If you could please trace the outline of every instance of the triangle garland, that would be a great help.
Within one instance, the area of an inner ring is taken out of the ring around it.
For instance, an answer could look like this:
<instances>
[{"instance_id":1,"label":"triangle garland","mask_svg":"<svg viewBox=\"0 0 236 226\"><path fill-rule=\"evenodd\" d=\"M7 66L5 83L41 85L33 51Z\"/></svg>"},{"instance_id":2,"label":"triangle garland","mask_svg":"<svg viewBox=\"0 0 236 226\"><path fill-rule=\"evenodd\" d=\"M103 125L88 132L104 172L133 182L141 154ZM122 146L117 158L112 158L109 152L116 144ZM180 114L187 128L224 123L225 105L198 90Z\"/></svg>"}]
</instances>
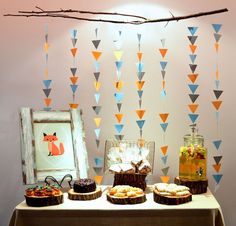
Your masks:
<instances>
[{"instance_id":1,"label":"triangle garland","mask_svg":"<svg viewBox=\"0 0 236 226\"><path fill-rule=\"evenodd\" d=\"M145 122L145 120L136 120L136 122L140 130L141 130Z\"/></svg>"},{"instance_id":2,"label":"triangle garland","mask_svg":"<svg viewBox=\"0 0 236 226\"><path fill-rule=\"evenodd\" d=\"M218 100L221 95L223 92L223 90L213 90L214 93L217 100Z\"/></svg>"},{"instance_id":3,"label":"triangle garland","mask_svg":"<svg viewBox=\"0 0 236 226\"><path fill-rule=\"evenodd\" d=\"M220 30L222 26L222 24L212 24L212 26L216 33L218 33Z\"/></svg>"},{"instance_id":4,"label":"triangle garland","mask_svg":"<svg viewBox=\"0 0 236 226\"><path fill-rule=\"evenodd\" d=\"M220 180L221 181L223 174L214 174L213 177L217 185L218 183L219 185Z\"/></svg>"},{"instance_id":5,"label":"triangle garland","mask_svg":"<svg viewBox=\"0 0 236 226\"><path fill-rule=\"evenodd\" d=\"M140 110L136 110L136 114L138 115L139 119L142 119L145 113L145 110L139 109Z\"/></svg>"},{"instance_id":6,"label":"triangle garland","mask_svg":"<svg viewBox=\"0 0 236 226\"><path fill-rule=\"evenodd\" d=\"M97 62L100 57L102 53L103 52L97 51L92 51L92 54L95 60L96 60Z\"/></svg>"},{"instance_id":7,"label":"triangle garland","mask_svg":"<svg viewBox=\"0 0 236 226\"><path fill-rule=\"evenodd\" d=\"M166 167L162 169L161 169L164 175L166 176L168 173L170 167L168 167L170 166Z\"/></svg>"},{"instance_id":8,"label":"triangle garland","mask_svg":"<svg viewBox=\"0 0 236 226\"><path fill-rule=\"evenodd\" d=\"M221 146L222 140L216 140L212 142L214 143L213 144L216 149L219 150L220 146Z\"/></svg>"},{"instance_id":9,"label":"triangle garland","mask_svg":"<svg viewBox=\"0 0 236 226\"><path fill-rule=\"evenodd\" d=\"M96 114L97 116L101 110L101 106L92 106L93 109Z\"/></svg>"},{"instance_id":10,"label":"triangle garland","mask_svg":"<svg viewBox=\"0 0 236 226\"><path fill-rule=\"evenodd\" d=\"M199 27L188 27L189 32L190 30L191 35L194 35L196 32L198 28Z\"/></svg>"},{"instance_id":11,"label":"triangle garland","mask_svg":"<svg viewBox=\"0 0 236 226\"><path fill-rule=\"evenodd\" d=\"M191 81L192 83L196 83L195 82L198 76L198 74L189 74L188 77Z\"/></svg>"},{"instance_id":12,"label":"triangle garland","mask_svg":"<svg viewBox=\"0 0 236 226\"><path fill-rule=\"evenodd\" d=\"M168 150L168 146L166 145L167 146L163 146L160 148L163 154L163 155L167 155L166 154Z\"/></svg>"},{"instance_id":13,"label":"triangle garland","mask_svg":"<svg viewBox=\"0 0 236 226\"><path fill-rule=\"evenodd\" d=\"M164 122L165 123L169 115L169 113L163 113L158 115L160 116L160 117L163 123Z\"/></svg>"},{"instance_id":14,"label":"triangle garland","mask_svg":"<svg viewBox=\"0 0 236 226\"><path fill-rule=\"evenodd\" d=\"M199 115L197 114L188 114L189 117L192 123L195 123L198 118Z\"/></svg>"},{"instance_id":15,"label":"triangle garland","mask_svg":"<svg viewBox=\"0 0 236 226\"><path fill-rule=\"evenodd\" d=\"M188 84L190 91L191 89L192 94L196 94L195 93L199 85L195 84Z\"/></svg>"},{"instance_id":16,"label":"triangle garland","mask_svg":"<svg viewBox=\"0 0 236 226\"><path fill-rule=\"evenodd\" d=\"M101 41L102 40L92 40L92 42L95 48L97 49Z\"/></svg>"},{"instance_id":17,"label":"triangle garland","mask_svg":"<svg viewBox=\"0 0 236 226\"><path fill-rule=\"evenodd\" d=\"M167 161L168 155L164 156L162 156L161 159L164 165L166 165Z\"/></svg>"},{"instance_id":18,"label":"triangle garland","mask_svg":"<svg viewBox=\"0 0 236 226\"><path fill-rule=\"evenodd\" d=\"M123 116L123 114L119 113L120 114L115 114L115 116L119 124L122 120Z\"/></svg>"},{"instance_id":19,"label":"triangle garland","mask_svg":"<svg viewBox=\"0 0 236 226\"><path fill-rule=\"evenodd\" d=\"M100 93L95 93L94 95L96 103L98 104L100 99Z\"/></svg>"},{"instance_id":20,"label":"triangle garland","mask_svg":"<svg viewBox=\"0 0 236 226\"><path fill-rule=\"evenodd\" d=\"M53 80L43 80L44 86L48 89L49 88L52 81Z\"/></svg>"},{"instance_id":21,"label":"triangle garland","mask_svg":"<svg viewBox=\"0 0 236 226\"><path fill-rule=\"evenodd\" d=\"M164 58L168 50L169 49L161 48L163 49L159 49L160 55L161 53L162 58Z\"/></svg>"},{"instance_id":22,"label":"triangle garland","mask_svg":"<svg viewBox=\"0 0 236 226\"><path fill-rule=\"evenodd\" d=\"M123 140L124 135L115 135L116 140Z\"/></svg>"},{"instance_id":23,"label":"triangle garland","mask_svg":"<svg viewBox=\"0 0 236 226\"><path fill-rule=\"evenodd\" d=\"M188 106L191 112L194 113L195 113L199 105L197 104L189 104Z\"/></svg>"},{"instance_id":24,"label":"triangle garland","mask_svg":"<svg viewBox=\"0 0 236 226\"><path fill-rule=\"evenodd\" d=\"M170 176L160 176L160 178L163 184L164 183L168 183L170 179Z\"/></svg>"},{"instance_id":25,"label":"triangle garland","mask_svg":"<svg viewBox=\"0 0 236 226\"><path fill-rule=\"evenodd\" d=\"M215 160L216 164L219 164L223 156L213 156L214 160Z\"/></svg>"},{"instance_id":26,"label":"triangle garland","mask_svg":"<svg viewBox=\"0 0 236 226\"><path fill-rule=\"evenodd\" d=\"M115 128L118 134L119 133L120 134L124 126L123 124L115 124Z\"/></svg>"},{"instance_id":27,"label":"triangle garland","mask_svg":"<svg viewBox=\"0 0 236 226\"><path fill-rule=\"evenodd\" d=\"M199 94L189 94L189 96L193 104L195 101L196 101L199 96Z\"/></svg>"},{"instance_id":28,"label":"triangle garland","mask_svg":"<svg viewBox=\"0 0 236 226\"><path fill-rule=\"evenodd\" d=\"M168 128L168 123L161 123L160 125L163 131L166 132L167 126Z\"/></svg>"},{"instance_id":29,"label":"triangle garland","mask_svg":"<svg viewBox=\"0 0 236 226\"><path fill-rule=\"evenodd\" d=\"M219 110L220 106L221 108L222 101L218 100L214 101L212 101L212 103L216 110Z\"/></svg>"}]
</instances>

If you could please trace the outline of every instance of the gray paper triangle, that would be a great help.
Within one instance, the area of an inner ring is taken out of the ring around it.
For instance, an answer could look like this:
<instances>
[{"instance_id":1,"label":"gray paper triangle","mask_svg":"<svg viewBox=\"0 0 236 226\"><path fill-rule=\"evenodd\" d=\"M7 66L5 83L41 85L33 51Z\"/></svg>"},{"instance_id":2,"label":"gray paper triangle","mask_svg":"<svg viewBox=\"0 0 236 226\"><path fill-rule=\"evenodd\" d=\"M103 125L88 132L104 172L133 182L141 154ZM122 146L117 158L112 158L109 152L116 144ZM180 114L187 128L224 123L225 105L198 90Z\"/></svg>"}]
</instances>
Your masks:
<instances>
[{"instance_id":1,"label":"gray paper triangle","mask_svg":"<svg viewBox=\"0 0 236 226\"><path fill-rule=\"evenodd\" d=\"M197 67L197 65L195 64L189 64L190 68L192 72L193 73L194 73Z\"/></svg>"},{"instance_id":2,"label":"gray paper triangle","mask_svg":"<svg viewBox=\"0 0 236 226\"><path fill-rule=\"evenodd\" d=\"M165 176L167 175L170 167L169 166L164 168L163 167L162 171Z\"/></svg>"},{"instance_id":3,"label":"gray paper triangle","mask_svg":"<svg viewBox=\"0 0 236 226\"><path fill-rule=\"evenodd\" d=\"M100 141L101 140L96 139L96 143L97 149L99 147Z\"/></svg>"},{"instance_id":4,"label":"gray paper triangle","mask_svg":"<svg viewBox=\"0 0 236 226\"><path fill-rule=\"evenodd\" d=\"M116 140L122 140L124 136L125 135L115 135Z\"/></svg>"},{"instance_id":5,"label":"gray paper triangle","mask_svg":"<svg viewBox=\"0 0 236 226\"><path fill-rule=\"evenodd\" d=\"M139 103L139 108L143 107L142 106L142 100L140 98Z\"/></svg>"},{"instance_id":6,"label":"gray paper triangle","mask_svg":"<svg viewBox=\"0 0 236 226\"><path fill-rule=\"evenodd\" d=\"M99 80L100 72L94 72L94 76L97 82Z\"/></svg>"},{"instance_id":7,"label":"gray paper triangle","mask_svg":"<svg viewBox=\"0 0 236 226\"><path fill-rule=\"evenodd\" d=\"M122 32L123 31L119 31L119 36L121 36Z\"/></svg>"},{"instance_id":8,"label":"gray paper triangle","mask_svg":"<svg viewBox=\"0 0 236 226\"><path fill-rule=\"evenodd\" d=\"M214 35L216 42L220 42L219 41L221 37L221 34L214 33Z\"/></svg>"},{"instance_id":9,"label":"gray paper triangle","mask_svg":"<svg viewBox=\"0 0 236 226\"><path fill-rule=\"evenodd\" d=\"M98 28L96 28L95 31L95 36L97 37L98 32Z\"/></svg>"},{"instance_id":10,"label":"gray paper triangle","mask_svg":"<svg viewBox=\"0 0 236 226\"><path fill-rule=\"evenodd\" d=\"M71 72L73 75L74 76L75 76L77 69L78 68L70 68Z\"/></svg>"},{"instance_id":11,"label":"gray paper triangle","mask_svg":"<svg viewBox=\"0 0 236 226\"><path fill-rule=\"evenodd\" d=\"M194 43L195 43L198 36L188 36L188 38L192 45L194 45Z\"/></svg>"},{"instance_id":12,"label":"gray paper triangle","mask_svg":"<svg viewBox=\"0 0 236 226\"><path fill-rule=\"evenodd\" d=\"M51 89L43 89L44 93L46 96L47 97L50 95Z\"/></svg>"},{"instance_id":13,"label":"gray paper triangle","mask_svg":"<svg viewBox=\"0 0 236 226\"><path fill-rule=\"evenodd\" d=\"M101 167L95 167L97 166L93 167L94 171L95 171L96 175L100 175L102 171L103 168Z\"/></svg>"},{"instance_id":14,"label":"gray paper triangle","mask_svg":"<svg viewBox=\"0 0 236 226\"><path fill-rule=\"evenodd\" d=\"M223 156L213 156L214 160L215 160L216 164L220 164L219 163L221 160Z\"/></svg>"},{"instance_id":15,"label":"gray paper triangle","mask_svg":"<svg viewBox=\"0 0 236 226\"><path fill-rule=\"evenodd\" d=\"M48 33L47 35L46 33L45 38L46 44L48 41Z\"/></svg>"},{"instance_id":16,"label":"gray paper triangle","mask_svg":"<svg viewBox=\"0 0 236 226\"><path fill-rule=\"evenodd\" d=\"M117 103L117 107L119 112L120 112L122 104L123 103Z\"/></svg>"},{"instance_id":17,"label":"gray paper triangle","mask_svg":"<svg viewBox=\"0 0 236 226\"><path fill-rule=\"evenodd\" d=\"M189 94L189 96L193 104L195 101L196 101L199 96L199 94Z\"/></svg>"},{"instance_id":18,"label":"gray paper triangle","mask_svg":"<svg viewBox=\"0 0 236 226\"><path fill-rule=\"evenodd\" d=\"M92 42L95 48L97 49L99 45L101 40L92 40Z\"/></svg>"},{"instance_id":19,"label":"gray paper triangle","mask_svg":"<svg viewBox=\"0 0 236 226\"><path fill-rule=\"evenodd\" d=\"M223 90L213 90L215 95L216 99L220 99L219 98L223 92Z\"/></svg>"},{"instance_id":20,"label":"gray paper triangle","mask_svg":"<svg viewBox=\"0 0 236 226\"><path fill-rule=\"evenodd\" d=\"M98 115L101 109L101 106L92 106L93 110L95 111L96 115Z\"/></svg>"},{"instance_id":21,"label":"gray paper triangle","mask_svg":"<svg viewBox=\"0 0 236 226\"><path fill-rule=\"evenodd\" d=\"M75 47L77 40L76 38L73 38L71 39L73 47Z\"/></svg>"},{"instance_id":22,"label":"gray paper triangle","mask_svg":"<svg viewBox=\"0 0 236 226\"><path fill-rule=\"evenodd\" d=\"M141 81L145 73L146 72L138 72L137 75L138 75L138 79Z\"/></svg>"},{"instance_id":23,"label":"gray paper triangle","mask_svg":"<svg viewBox=\"0 0 236 226\"><path fill-rule=\"evenodd\" d=\"M161 71L163 81L165 78L166 71L162 70Z\"/></svg>"},{"instance_id":24,"label":"gray paper triangle","mask_svg":"<svg viewBox=\"0 0 236 226\"><path fill-rule=\"evenodd\" d=\"M162 47L166 46L165 45L165 39L161 39Z\"/></svg>"}]
</instances>

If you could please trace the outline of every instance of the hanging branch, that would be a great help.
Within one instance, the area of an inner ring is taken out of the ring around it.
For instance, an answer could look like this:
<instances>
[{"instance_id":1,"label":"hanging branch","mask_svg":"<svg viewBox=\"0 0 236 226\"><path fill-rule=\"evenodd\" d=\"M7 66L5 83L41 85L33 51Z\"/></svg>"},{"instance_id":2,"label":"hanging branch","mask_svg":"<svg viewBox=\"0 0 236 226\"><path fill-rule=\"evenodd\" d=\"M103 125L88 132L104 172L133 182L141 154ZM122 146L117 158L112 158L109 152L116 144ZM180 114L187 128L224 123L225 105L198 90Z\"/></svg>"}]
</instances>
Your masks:
<instances>
[{"instance_id":1,"label":"hanging branch","mask_svg":"<svg viewBox=\"0 0 236 226\"><path fill-rule=\"evenodd\" d=\"M18 11L18 14L6 14L3 16L9 16L30 17L53 17L71 19L84 21L101 22L113 23L124 24L131 24L138 25L148 23L156 23L163 22L178 21L187 19L192 18L217 14L221 13L228 12L228 9L226 8L210 11L197 13L183 16L175 16L170 12L172 16L167 18L150 19L137 15L128 14L120 13L112 12L114 13L106 12L96 12L88 11L74 10L70 9L64 10L63 9L51 11L45 10L37 6L36 7L37 11ZM128 21L109 19L98 19L82 17L68 15L68 13L79 14L94 14L99 15L114 16L131 17L139 19L140 20L128 20Z\"/></svg>"}]
</instances>

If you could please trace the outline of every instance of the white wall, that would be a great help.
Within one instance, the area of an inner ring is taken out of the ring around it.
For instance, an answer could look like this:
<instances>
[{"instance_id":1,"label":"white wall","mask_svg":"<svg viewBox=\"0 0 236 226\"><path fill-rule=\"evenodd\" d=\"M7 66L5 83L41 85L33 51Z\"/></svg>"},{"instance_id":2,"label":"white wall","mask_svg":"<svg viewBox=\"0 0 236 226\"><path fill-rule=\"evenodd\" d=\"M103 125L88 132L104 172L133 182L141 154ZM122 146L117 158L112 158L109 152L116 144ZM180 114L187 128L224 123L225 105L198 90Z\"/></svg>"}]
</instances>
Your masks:
<instances>
[{"instance_id":1,"label":"white wall","mask_svg":"<svg viewBox=\"0 0 236 226\"><path fill-rule=\"evenodd\" d=\"M95 11L114 11L130 13L138 13L148 17L167 17L170 11L177 16L227 7L231 11L228 13L170 23L164 30L164 24L154 24L138 26L125 25L121 26L110 24L100 24L59 19L35 18L0 17L1 34L0 39L0 135L0 173L1 177L0 190L0 225L7 225L15 205L24 199L24 186L22 186L18 112L20 107L27 106L37 109L43 108L43 98L42 85L44 65L44 55L43 48L45 23L49 28L49 41L51 46L49 52L49 76L53 79L51 95L54 109L67 109L71 96L69 85L70 68L72 60L69 50L71 46L69 30L75 28L79 30L78 54L79 79L79 101L84 113L87 145L92 168L94 156L103 156L103 148L106 138L113 138L115 120L114 115L116 111L115 102L113 95L115 91L114 84L116 78L113 52L114 48L112 41L116 38L118 28L122 30L124 41L123 48L124 52L122 72L125 96L123 101L124 125L125 139L136 139L138 135L135 110L138 106L135 82L137 78L135 65L137 48L137 32L142 33L142 50L146 83L144 87L143 106L147 111L145 116L144 137L148 140L155 140L158 148L161 144L162 135L157 114L161 112L160 88L161 80L159 61L160 55L157 50L161 47L160 38L165 37L168 49L167 84L168 96L166 106L171 115L166 139L169 144L169 160L170 169L169 174L173 177L177 175L178 169L178 151L183 142L182 138L188 131L187 104L189 104L187 75L189 72L188 26L198 26L197 70L200 75L199 80L199 111L200 117L198 122L201 134L205 136L205 143L209 151L208 175L211 189L215 189L212 176L214 172L212 167L213 161L212 156L217 154L211 143L216 135L214 112L210 102L213 98L214 78L216 57L215 56L212 23L223 23L219 63L222 88L224 92L222 96L223 102L220 120L220 134L223 141L219 154L223 154L222 167L223 177L220 188L214 194L222 207L227 226L232 226L236 224L235 210L236 206L236 199L234 195L236 188L233 176L235 157L235 129L236 123L234 113L236 109L234 89L235 85L235 43L236 33L234 24L236 4L231 0L188 1L178 0L174 1L166 0L127 1L123 0L97 1L56 1L52 2L38 1L12 1L0 0L0 15L21 10L32 10L37 5L46 9L68 8ZM91 53L93 49L91 40L95 38L93 30L98 27L101 40L100 49L103 53L101 60L101 104L103 108L101 112L102 121L101 140L103 144L100 152L96 152L95 143L93 113L91 107L94 103L93 73L94 69ZM148 179L152 183L156 182L161 174L162 163L160 159L161 153L157 148L156 153L154 175ZM109 178L105 177L104 182L110 182ZM91 168L90 176L94 176Z\"/></svg>"}]
</instances>

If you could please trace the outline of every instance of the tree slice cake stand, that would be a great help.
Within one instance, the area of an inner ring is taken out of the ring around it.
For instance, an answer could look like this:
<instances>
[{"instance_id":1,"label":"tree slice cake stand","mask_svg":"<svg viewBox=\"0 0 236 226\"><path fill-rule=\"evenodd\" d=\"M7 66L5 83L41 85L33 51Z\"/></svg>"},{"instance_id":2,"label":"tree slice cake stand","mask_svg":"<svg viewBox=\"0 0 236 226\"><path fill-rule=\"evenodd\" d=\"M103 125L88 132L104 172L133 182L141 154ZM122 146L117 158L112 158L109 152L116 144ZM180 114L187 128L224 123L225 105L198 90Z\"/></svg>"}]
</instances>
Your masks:
<instances>
[{"instance_id":1,"label":"tree slice cake stand","mask_svg":"<svg viewBox=\"0 0 236 226\"><path fill-rule=\"evenodd\" d=\"M183 185L188 187L190 188L190 192L193 194L199 194L206 193L207 191L208 184L208 180L207 179L205 180L191 181L186 179L178 178L180 177L175 177L174 183L179 185Z\"/></svg>"},{"instance_id":2,"label":"tree slice cake stand","mask_svg":"<svg viewBox=\"0 0 236 226\"><path fill-rule=\"evenodd\" d=\"M61 191L59 195L49 196L27 196L25 195L26 204L29 206L36 207L41 207L45 206L58 205L62 203L63 203L63 194Z\"/></svg>"},{"instance_id":3,"label":"tree slice cake stand","mask_svg":"<svg viewBox=\"0 0 236 226\"><path fill-rule=\"evenodd\" d=\"M119 204L123 205L128 204L135 204L144 203L146 200L146 196L145 194L138 196L132 197L128 197L120 198L122 197L117 197L107 194L107 200L114 204Z\"/></svg>"},{"instance_id":4,"label":"tree slice cake stand","mask_svg":"<svg viewBox=\"0 0 236 226\"><path fill-rule=\"evenodd\" d=\"M89 200L93 200L98 198L101 197L102 193L102 192L101 188L97 187L95 191L86 193L80 193L74 192L74 189L70 189L68 192L68 198L71 200L85 200L83 201Z\"/></svg>"},{"instance_id":5,"label":"tree slice cake stand","mask_svg":"<svg viewBox=\"0 0 236 226\"><path fill-rule=\"evenodd\" d=\"M177 205L186 203L192 201L192 194L190 194L182 196L167 196L161 195L155 188L153 191L154 199L154 201L160 204L173 205Z\"/></svg>"}]
</instances>

